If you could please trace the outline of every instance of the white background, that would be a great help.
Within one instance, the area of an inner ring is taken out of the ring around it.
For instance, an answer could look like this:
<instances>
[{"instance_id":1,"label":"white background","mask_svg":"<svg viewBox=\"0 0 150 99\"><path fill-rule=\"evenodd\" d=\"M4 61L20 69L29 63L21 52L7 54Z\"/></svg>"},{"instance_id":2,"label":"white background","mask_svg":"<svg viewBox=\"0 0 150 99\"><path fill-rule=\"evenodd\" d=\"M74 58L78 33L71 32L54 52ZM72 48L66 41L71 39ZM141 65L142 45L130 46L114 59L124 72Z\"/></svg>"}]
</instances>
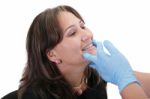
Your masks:
<instances>
[{"instance_id":1,"label":"white background","mask_svg":"<svg viewBox=\"0 0 150 99\"><path fill-rule=\"evenodd\" d=\"M36 15L47 8L56 6L62 4L69 5L73 7L82 15L85 20L87 27L89 27L93 33L95 38L101 41L107 39L111 41L126 57L128 59L134 70L146 72L150 72L150 57L149 59L150 53L150 36L149 38L150 30L150 1L148 0L88 0L48 0L7 0L1 0L0 3L0 97L14 90L18 87L22 72L26 62L26 57L25 42L28 29L32 21ZM108 99L121 99L118 91L117 87L111 84L108 84Z\"/></svg>"}]
</instances>

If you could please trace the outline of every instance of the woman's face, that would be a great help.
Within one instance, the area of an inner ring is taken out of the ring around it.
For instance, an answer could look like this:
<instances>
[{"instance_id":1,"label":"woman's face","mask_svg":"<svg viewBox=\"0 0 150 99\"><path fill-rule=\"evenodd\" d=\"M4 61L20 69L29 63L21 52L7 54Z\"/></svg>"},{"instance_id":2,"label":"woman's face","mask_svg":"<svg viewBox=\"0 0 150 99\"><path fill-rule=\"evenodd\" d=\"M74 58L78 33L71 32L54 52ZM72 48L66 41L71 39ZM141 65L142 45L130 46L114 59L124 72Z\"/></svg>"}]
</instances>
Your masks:
<instances>
[{"instance_id":1,"label":"woman's face","mask_svg":"<svg viewBox=\"0 0 150 99\"><path fill-rule=\"evenodd\" d=\"M54 48L57 58L60 58L58 59L62 60L62 64L68 66L85 66L89 63L82 57L83 52L87 52L95 54L94 53L96 52L95 48L92 43L92 40L93 36L91 32L85 25L81 20L71 13L66 11L61 11L58 16L58 20L61 28L63 32L63 40Z\"/></svg>"}]
</instances>

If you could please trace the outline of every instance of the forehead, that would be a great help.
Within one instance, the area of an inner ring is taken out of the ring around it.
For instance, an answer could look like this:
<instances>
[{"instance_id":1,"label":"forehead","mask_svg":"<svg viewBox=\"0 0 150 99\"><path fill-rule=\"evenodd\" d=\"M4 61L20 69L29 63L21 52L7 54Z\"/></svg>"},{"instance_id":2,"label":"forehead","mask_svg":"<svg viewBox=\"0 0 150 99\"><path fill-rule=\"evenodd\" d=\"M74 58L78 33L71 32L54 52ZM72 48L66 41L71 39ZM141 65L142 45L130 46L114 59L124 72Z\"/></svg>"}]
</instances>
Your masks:
<instances>
[{"instance_id":1,"label":"forehead","mask_svg":"<svg viewBox=\"0 0 150 99\"><path fill-rule=\"evenodd\" d=\"M80 19L78 18L73 14L69 12L65 11L61 11L58 16L58 21L60 26L63 31L68 27L71 25L74 25L79 23Z\"/></svg>"}]
</instances>

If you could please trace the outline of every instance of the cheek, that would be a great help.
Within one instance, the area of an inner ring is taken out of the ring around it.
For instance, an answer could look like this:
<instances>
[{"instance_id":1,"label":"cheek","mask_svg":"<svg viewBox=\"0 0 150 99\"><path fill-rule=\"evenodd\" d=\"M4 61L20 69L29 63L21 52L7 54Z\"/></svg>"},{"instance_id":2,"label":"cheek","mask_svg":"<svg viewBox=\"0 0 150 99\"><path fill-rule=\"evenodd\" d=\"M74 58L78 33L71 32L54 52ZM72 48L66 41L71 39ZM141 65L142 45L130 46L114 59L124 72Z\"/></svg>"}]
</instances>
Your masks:
<instances>
[{"instance_id":1,"label":"cheek","mask_svg":"<svg viewBox=\"0 0 150 99\"><path fill-rule=\"evenodd\" d=\"M63 44L65 45L61 46L61 50L62 49L59 54L60 54L60 57L66 61L68 60L69 61L73 60L72 61L78 60L76 61L78 61L82 59L83 60L82 56L82 52L81 49L80 44L73 42L75 43L69 43L71 44L67 43L69 44Z\"/></svg>"},{"instance_id":2,"label":"cheek","mask_svg":"<svg viewBox=\"0 0 150 99\"><path fill-rule=\"evenodd\" d=\"M67 53L71 55L75 55L71 57L82 55L80 54L82 54L81 49L81 47L79 45L75 44L69 44L69 46L67 46L64 48L66 52Z\"/></svg>"}]
</instances>

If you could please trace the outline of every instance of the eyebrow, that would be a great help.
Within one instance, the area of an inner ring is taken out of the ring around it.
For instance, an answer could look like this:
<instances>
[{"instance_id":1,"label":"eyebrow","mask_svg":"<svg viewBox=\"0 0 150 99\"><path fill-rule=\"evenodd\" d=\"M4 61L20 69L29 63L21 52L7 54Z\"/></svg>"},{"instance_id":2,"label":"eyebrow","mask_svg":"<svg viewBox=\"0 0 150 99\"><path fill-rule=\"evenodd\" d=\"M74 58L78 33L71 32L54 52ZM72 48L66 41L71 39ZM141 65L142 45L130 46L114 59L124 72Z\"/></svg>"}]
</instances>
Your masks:
<instances>
[{"instance_id":1,"label":"eyebrow","mask_svg":"<svg viewBox=\"0 0 150 99\"><path fill-rule=\"evenodd\" d=\"M70 28L75 26L75 24L68 26L64 31L64 33ZM82 21L81 19L79 22L80 24L84 22Z\"/></svg>"},{"instance_id":2,"label":"eyebrow","mask_svg":"<svg viewBox=\"0 0 150 99\"><path fill-rule=\"evenodd\" d=\"M69 28L76 26L74 25L75 24L71 25L64 30L64 34Z\"/></svg>"}]
</instances>

